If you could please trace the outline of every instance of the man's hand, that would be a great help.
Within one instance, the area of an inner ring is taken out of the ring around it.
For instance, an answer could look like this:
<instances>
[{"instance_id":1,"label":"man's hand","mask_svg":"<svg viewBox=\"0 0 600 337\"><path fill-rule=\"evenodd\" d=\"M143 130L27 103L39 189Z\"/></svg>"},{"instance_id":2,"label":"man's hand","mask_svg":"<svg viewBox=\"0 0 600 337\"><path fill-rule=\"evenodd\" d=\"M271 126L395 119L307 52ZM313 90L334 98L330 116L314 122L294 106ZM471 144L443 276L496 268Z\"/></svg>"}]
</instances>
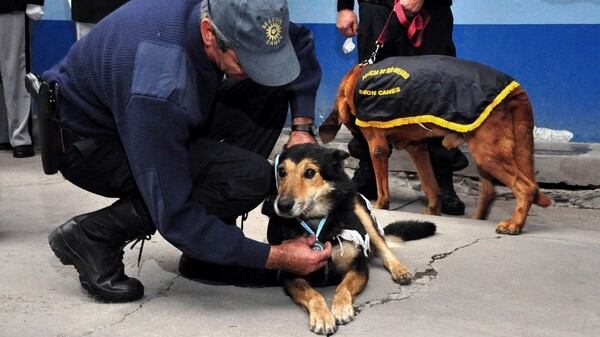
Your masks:
<instances>
[{"instance_id":1,"label":"man's hand","mask_svg":"<svg viewBox=\"0 0 600 337\"><path fill-rule=\"evenodd\" d=\"M295 145L309 143L317 143L316 139L313 136L306 132L300 131L291 131L290 136L286 145L288 148L293 146Z\"/></svg>"},{"instance_id":2,"label":"man's hand","mask_svg":"<svg viewBox=\"0 0 600 337\"><path fill-rule=\"evenodd\" d=\"M291 131L290 136L286 145L288 148L298 144L313 143L317 143L315 137L309 133L304 131ZM313 119L308 117L294 117L292 121L292 125L307 124L313 124Z\"/></svg>"},{"instance_id":3,"label":"man's hand","mask_svg":"<svg viewBox=\"0 0 600 337\"><path fill-rule=\"evenodd\" d=\"M358 30L358 19L356 15L353 10L346 9L342 9L337 13L336 26L343 36L347 37L351 37L356 35Z\"/></svg>"},{"instance_id":4,"label":"man's hand","mask_svg":"<svg viewBox=\"0 0 600 337\"><path fill-rule=\"evenodd\" d=\"M44 14L43 7L39 5L31 4L27 4L26 9L26 14L29 18L33 20L37 20L41 18Z\"/></svg>"},{"instance_id":5,"label":"man's hand","mask_svg":"<svg viewBox=\"0 0 600 337\"><path fill-rule=\"evenodd\" d=\"M404 10L406 16L409 17L416 15L421 9L423 5L424 1L425 0L400 0L400 4Z\"/></svg>"},{"instance_id":6,"label":"man's hand","mask_svg":"<svg viewBox=\"0 0 600 337\"><path fill-rule=\"evenodd\" d=\"M322 251L313 251L311 246L316 240L314 236L309 237L302 237L291 240L284 241L281 245L272 245L265 268L270 269L277 269L286 271L300 275L307 275L322 268L327 264L327 260L331 257L332 249L331 243L326 242Z\"/></svg>"}]
</instances>

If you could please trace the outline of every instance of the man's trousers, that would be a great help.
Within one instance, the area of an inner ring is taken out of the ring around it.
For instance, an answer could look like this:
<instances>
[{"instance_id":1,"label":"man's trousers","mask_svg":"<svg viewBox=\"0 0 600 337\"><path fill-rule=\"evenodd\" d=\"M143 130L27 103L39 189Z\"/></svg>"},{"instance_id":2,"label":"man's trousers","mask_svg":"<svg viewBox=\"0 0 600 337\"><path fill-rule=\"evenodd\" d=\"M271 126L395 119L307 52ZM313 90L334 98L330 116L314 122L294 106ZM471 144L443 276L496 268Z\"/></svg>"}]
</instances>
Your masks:
<instances>
[{"instance_id":1,"label":"man's trousers","mask_svg":"<svg viewBox=\"0 0 600 337\"><path fill-rule=\"evenodd\" d=\"M5 106L8 130L0 130L0 142L7 139L13 147L24 145L31 145L32 143L28 128L28 123L31 104L31 98L25 87L26 64L25 47L25 14L21 11L11 12L13 13L0 14L0 74L2 91L0 95L3 95Z\"/></svg>"}]
</instances>

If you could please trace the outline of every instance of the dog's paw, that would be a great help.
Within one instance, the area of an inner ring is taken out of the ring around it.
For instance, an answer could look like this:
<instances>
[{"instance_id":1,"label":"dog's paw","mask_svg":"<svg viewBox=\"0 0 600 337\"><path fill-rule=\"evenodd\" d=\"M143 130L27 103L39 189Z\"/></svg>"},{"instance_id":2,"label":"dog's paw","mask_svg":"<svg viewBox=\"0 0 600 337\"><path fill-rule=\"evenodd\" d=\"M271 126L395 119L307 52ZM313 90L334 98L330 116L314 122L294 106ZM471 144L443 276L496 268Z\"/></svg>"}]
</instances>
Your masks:
<instances>
[{"instance_id":1,"label":"dog's paw","mask_svg":"<svg viewBox=\"0 0 600 337\"><path fill-rule=\"evenodd\" d=\"M428 215L441 215L441 211L440 207L427 207L422 210L421 214Z\"/></svg>"},{"instance_id":2,"label":"dog's paw","mask_svg":"<svg viewBox=\"0 0 600 337\"><path fill-rule=\"evenodd\" d=\"M354 307L350 304L339 304L333 303L331 310L334 317L335 317L336 323L342 325L351 322L354 318L355 314Z\"/></svg>"},{"instance_id":3,"label":"dog's paw","mask_svg":"<svg viewBox=\"0 0 600 337\"><path fill-rule=\"evenodd\" d=\"M332 313L328 309L324 308L310 312L309 322L311 331L318 334L326 335L330 335L336 332L337 329L336 320Z\"/></svg>"},{"instance_id":4,"label":"dog's paw","mask_svg":"<svg viewBox=\"0 0 600 337\"><path fill-rule=\"evenodd\" d=\"M389 209L390 207L390 202L389 200L385 201L381 201L377 200L374 206L375 209Z\"/></svg>"},{"instance_id":5,"label":"dog's paw","mask_svg":"<svg viewBox=\"0 0 600 337\"><path fill-rule=\"evenodd\" d=\"M406 267L399 263L391 266L390 265L390 270L389 270L392 277L393 281L402 285L407 285L411 283L413 278L413 276L410 271Z\"/></svg>"},{"instance_id":6,"label":"dog's paw","mask_svg":"<svg viewBox=\"0 0 600 337\"><path fill-rule=\"evenodd\" d=\"M498 224L496 228L496 233L503 234L513 235L517 235L521 233L522 229L522 226L517 225L508 220L504 220L499 223Z\"/></svg>"}]
</instances>

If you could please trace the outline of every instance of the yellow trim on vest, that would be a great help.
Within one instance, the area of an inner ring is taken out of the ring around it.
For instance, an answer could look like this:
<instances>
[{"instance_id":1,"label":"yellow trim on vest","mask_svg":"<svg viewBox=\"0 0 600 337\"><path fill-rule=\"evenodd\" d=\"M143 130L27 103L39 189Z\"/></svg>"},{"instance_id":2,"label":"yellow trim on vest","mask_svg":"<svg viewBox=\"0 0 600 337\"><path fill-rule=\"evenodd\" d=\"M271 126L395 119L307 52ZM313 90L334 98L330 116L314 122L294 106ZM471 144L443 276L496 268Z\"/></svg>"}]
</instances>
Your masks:
<instances>
[{"instance_id":1,"label":"yellow trim on vest","mask_svg":"<svg viewBox=\"0 0 600 337\"><path fill-rule=\"evenodd\" d=\"M445 120L439 117L432 115L425 115L399 118L386 121L365 121L356 119L355 124L360 127L390 128L403 125L426 123L432 123L441 127L460 132L468 132L473 130L480 126L489 115L494 108L499 104L514 90L520 86L518 82L513 81L506 86L484 110L475 121L469 124L460 124Z\"/></svg>"}]
</instances>

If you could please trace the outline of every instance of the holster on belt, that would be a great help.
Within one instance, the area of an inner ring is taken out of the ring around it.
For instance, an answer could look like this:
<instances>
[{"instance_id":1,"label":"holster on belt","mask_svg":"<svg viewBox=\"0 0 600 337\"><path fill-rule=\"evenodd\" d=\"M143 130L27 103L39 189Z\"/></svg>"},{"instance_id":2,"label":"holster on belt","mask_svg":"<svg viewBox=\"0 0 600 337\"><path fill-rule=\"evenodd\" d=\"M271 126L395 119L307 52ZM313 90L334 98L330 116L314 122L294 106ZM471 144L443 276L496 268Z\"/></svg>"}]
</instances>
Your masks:
<instances>
[{"instance_id":1,"label":"holster on belt","mask_svg":"<svg viewBox=\"0 0 600 337\"><path fill-rule=\"evenodd\" d=\"M59 169L61 161L61 156L63 151L62 146L60 123L57 116L59 93L59 87L57 82L41 82L39 85L39 92L32 94L38 105L39 137L43 170L45 174L51 175L57 173Z\"/></svg>"}]
</instances>

